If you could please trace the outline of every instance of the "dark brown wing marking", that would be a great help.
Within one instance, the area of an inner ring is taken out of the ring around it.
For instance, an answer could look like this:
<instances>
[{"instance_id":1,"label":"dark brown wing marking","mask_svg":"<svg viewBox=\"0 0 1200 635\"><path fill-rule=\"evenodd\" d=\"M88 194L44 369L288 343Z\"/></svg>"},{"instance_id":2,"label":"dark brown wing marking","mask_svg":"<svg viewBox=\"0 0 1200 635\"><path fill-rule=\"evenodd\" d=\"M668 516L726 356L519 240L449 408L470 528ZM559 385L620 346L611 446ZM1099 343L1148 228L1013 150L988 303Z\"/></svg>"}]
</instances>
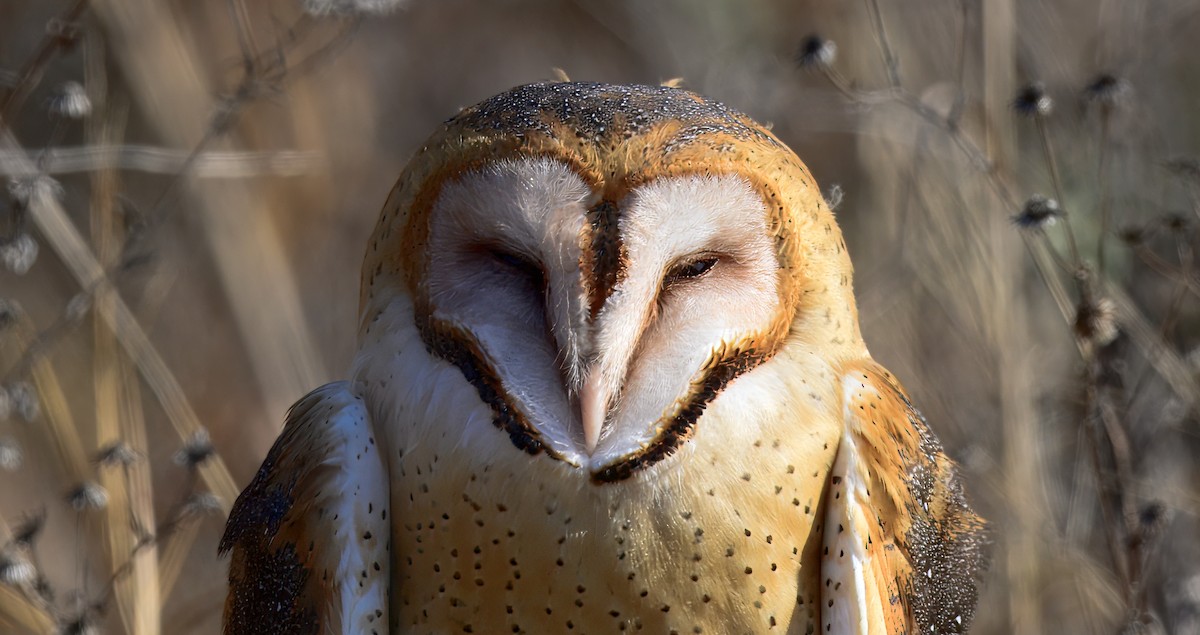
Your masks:
<instances>
[{"instance_id":1,"label":"dark brown wing marking","mask_svg":"<svg viewBox=\"0 0 1200 635\"><path fill-rule=\"evenodd\" d=\"M955 464L949 459L923 419L893 377L877 364L867 361L848 367L843 375L845 428L829 483L822 564L823 620L828 633L966 633L975 609L979 577L985 567L983 521L967 506Z\"/></svg>"},{"instance_id":2,"label":"dark brown wing marking","mask_svg":"<svg viewBox=\"0 0 1200 635\"><path fill-rule=\"evenodd\" d=\"M348 633L387 633L389 524L387 518L389 502L387 474L364 405L343 382L324 386L301 399L289 412L286 425L254 479L236 501L218 551L232 553L223 630L226 635Z\"/></svg>"}]
</instances>

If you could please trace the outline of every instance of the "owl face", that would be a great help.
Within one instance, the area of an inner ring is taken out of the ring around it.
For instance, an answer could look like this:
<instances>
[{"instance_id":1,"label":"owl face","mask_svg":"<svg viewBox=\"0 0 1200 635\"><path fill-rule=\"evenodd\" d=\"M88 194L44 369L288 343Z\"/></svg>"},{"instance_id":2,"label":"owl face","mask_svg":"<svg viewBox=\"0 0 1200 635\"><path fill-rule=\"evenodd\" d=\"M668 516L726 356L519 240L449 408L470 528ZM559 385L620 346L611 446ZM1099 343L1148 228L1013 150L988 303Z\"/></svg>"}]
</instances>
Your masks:
<instances>
[{"instance_id":1,"label":"owl face","mask_svg":"<svg viewBox=\"0 0 1200 635\"><path fill-rule=\"evenodd\" d=\"M523 86L461 113L431 140L403 174L383 214L364 265L363 336L397 294L411 298L411 323L431 355L457 367L464 377L493 415L490 422L466 421L457 425L487 427L460 433L507 435L515 449L573 465L599 485L627 479L672 456L700 425L722 425L724 434L739 434L738 421L706 421L705 408L727 388L784 349L835 345L861 350L846 259L837 228L798 158L764 129L733 110L678 89L573 84Z\"/></svg>"},{"instance_id":2,"label":"owl face","mask_svg":"<svg viewBox=\"0 0 1200 635\"><path fill-rule=\"evenodd\" d=\"M428 291L430 319L471 338L480 366L492 374L538 437L566 461L599 473L646 454L664 442L675 417L696 398L691 387L702 384L712 363L728 351L763 335L778 310L778 262L766 227L765 206L746 180L736 175L689 175L659 179L634 187L613 206L623 212L606 219L602 198L566 164L548 157L506 159L446 184L433 208L429 233ZM597 250L615 250L614 272L597 265Z\"/></svg>"}]
</instances>

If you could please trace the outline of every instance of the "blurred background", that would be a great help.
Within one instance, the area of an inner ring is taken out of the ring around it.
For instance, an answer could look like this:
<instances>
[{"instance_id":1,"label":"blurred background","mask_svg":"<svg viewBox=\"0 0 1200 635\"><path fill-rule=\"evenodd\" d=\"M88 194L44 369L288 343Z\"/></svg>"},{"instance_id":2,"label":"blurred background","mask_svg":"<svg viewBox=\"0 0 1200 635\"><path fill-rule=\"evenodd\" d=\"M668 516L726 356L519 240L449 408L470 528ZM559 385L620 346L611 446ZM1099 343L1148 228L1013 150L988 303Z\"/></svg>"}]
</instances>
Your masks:
<instances>
[{"instance_id":1,"label":"blurred background","mask_svg":"<svg viewBox=\"0 0 1200 635\"><path fill-rule=\"evenodd\" d=\"M517 84L552 78L650 84L673 80L771 124L828 190L854 259L863 330L874 355L902 379L965 474L972 503L991 521L994 546L974 633L1200 633L1199 420L1200 276L1193 258L1200 207L1200 67L1195 58L1200 6L1190 0L902 0L420 1L360 0L5 0L0 9L0 227L0 633L218 633L226 563L215 556L225 512L258 467L292 402L321 383L343 377L354 350L360 258L380 207L406 160L434 128L459 109Z\"/></svg>"}]
</instances>

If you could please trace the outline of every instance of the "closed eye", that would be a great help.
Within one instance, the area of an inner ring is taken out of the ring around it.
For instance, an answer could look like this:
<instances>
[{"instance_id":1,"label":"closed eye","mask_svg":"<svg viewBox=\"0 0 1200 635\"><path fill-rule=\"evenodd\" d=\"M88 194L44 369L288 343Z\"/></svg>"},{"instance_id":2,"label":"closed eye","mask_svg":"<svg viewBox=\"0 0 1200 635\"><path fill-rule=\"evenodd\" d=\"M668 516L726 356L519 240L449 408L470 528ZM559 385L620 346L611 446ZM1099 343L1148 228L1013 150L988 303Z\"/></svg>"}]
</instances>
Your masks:
<instances>
[{"instance_id":1,"label":"closed eye","mask_svg":"<svg viewBox=\"0 0 1200 635\"><path fill-rule=\"evenodd\" d=\"M664 288L682 282L702 277L709 273L718 263L720 259L716 254L700 254L673 265L665 275L662 283Z\"/></svg>"},{"instance_id":2,"label":"closed eye","mask_svg":"<svg viewBox=\"0 0 1200 635\"><path fill-rule=\"evenodd\" d=\"M488 250L492 258L500 267L518 275L528 281L538 290L544 289L545 277L541 266L525 256L500 248L492 248Z\"/></svg>"}]
</instances>

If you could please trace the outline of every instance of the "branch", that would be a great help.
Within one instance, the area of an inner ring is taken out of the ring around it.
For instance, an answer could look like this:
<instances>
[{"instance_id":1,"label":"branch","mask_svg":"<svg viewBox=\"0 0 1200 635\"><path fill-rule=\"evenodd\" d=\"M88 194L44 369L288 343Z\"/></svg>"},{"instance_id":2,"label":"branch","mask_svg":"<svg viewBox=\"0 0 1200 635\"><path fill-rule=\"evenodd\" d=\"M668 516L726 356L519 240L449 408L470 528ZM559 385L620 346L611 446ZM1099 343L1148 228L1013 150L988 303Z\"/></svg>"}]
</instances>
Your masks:
<instances>
[{"instance_id":1,"label":"branch","mask_svg":"<svg viewBox=\"0 0 1200 635\"><path fill-rule=\"evenodd\" d=\"M190 176L205 178L240 178L268 175L291 177L318 172L327 166L320 153L299 151L258 152L220 151L201 152L194 156L189 152L143 145L114 146L55 147L29 150L36 156L44 156L41 173L58 174L99 171L113 169L175 175L188 171ZM24 167L23 154L0 149L0 176L35 176L38 172L28 172Z\"/></svg>"}]
</instances>

